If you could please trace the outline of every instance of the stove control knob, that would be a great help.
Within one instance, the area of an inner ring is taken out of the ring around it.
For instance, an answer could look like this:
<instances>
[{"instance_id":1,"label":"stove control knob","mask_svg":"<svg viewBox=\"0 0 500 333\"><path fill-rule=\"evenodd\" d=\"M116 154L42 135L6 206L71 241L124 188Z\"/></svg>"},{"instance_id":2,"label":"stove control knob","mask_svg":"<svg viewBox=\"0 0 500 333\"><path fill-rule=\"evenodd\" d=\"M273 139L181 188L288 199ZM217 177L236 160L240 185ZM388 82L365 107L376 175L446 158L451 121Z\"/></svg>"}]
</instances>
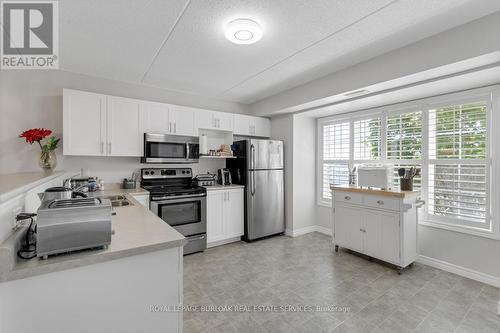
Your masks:
<instances>
[{"instance_id":1,"label":"stove control knob","mask_svg":"<svg viewBox=\"0 0 500 333\"><path fill-rule=\"evenodd\" d=\"M155 173L155 171L151 171L151 175L154 175Z\"/></svg>"},{"instance_id":2,"label":"stove control knob","mask_svg":"<svg viewBox=\"0 0 500 333\"><path fill-rule=\"evenodd\" d=\"M186 173L189 174L191 172L188 170L186 170Z\"/></svg>"},{"instance_id":3,"label":"stove control knob","mask_svg":"<svg viewBox=\"0 0 500 333\"><path fill-rule=\"evenodd\" d=\"M149 175L149 171L145 171L145 175Z\"/></svg>"},{"instance_id":4,"label":"stove control knob","mask_svg":"<svg viewBox=\"0 0 500 333\"><path fill-rule=\"evenodd\" d=\"M165 170L161 170L161 175L165 175L166 173L166 171Z\"/></svg>"},{"instance_id":5,"label":"stove control knob","mask_svg":"<svg viewBox=\"0 0 500 333\"><path fill-rule=\"evenodd\" d=\"M184 170L182 170L182 174L185 174L187 172Z\"/></svg>"}]
</instances>

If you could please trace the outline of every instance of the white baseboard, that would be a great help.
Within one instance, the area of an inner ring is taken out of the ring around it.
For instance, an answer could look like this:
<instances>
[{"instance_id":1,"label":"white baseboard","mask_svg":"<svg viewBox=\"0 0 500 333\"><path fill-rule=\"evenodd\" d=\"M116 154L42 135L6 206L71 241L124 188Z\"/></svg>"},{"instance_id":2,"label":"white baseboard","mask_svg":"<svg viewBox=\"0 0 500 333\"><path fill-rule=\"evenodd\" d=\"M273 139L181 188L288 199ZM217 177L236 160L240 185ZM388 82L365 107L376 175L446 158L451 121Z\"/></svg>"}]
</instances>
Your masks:
<instances>
[{"instance_id":1,"label":"white baseboard","mask_svg":"<svg viewBox=\"0 0 500 333\"><path fill-rule=\"evenodd\" d=\"M222 240L209 243L207 243L207 248L210 248L227 244L240 241L241 240L241 236L236 236L238 237L233 237L228 239L224 239Z\"/></svg>"},{"instance_id":2,"label":"white baseboard","mask_svg":"<svg viewBox=\"0 0 500 333\"><path fill-rule=\"evenodd\" d=\"M331 230L325 227L320 226L316 225L312 225L314 226L311 226L295 229L294 230L288 229L285 230L285 235L292 237L295 237L314 232L318 232L327 235L331 236Z\"/></svg>"},{"instance_id":3,"label":"white baseboard","mask_svg":"<svg viewBox=\"0 0 500 333\"><path fill-rule=\"evenodd\" d=\"M332 232L331 228L324 227L322 226L316 225L316 231L323 234L330 236L332 236Z\"/></svg>"},{"instance_id":4,"label":"white baseboard","mask_svg":"<svg viewBox=\"0 0 500 333\"><path fill-rule=\"evenodd\" d=\"M500 278L477 271L453 264L433 258L421 255L420 255L417 262L452 273L468 278L487 284L500 288ZM499 304L499 311L500 309L500 302Z\"/></svg>"}]
</instances>

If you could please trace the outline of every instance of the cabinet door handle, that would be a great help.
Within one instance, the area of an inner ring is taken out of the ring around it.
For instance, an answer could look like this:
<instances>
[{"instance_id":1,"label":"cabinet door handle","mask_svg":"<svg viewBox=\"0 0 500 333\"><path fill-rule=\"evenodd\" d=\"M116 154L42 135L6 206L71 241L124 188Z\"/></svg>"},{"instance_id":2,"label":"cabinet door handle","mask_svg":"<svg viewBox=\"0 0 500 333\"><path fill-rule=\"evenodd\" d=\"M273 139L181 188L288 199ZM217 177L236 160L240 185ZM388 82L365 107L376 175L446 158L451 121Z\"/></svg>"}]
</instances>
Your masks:
<instances>
[{"instance_id":1,"label":"cabinet door handle","mask_svg":"<svg viewBox=\"0 0 500 333\"><path fill-rule=\"evenodd\" d=\"M351 197L349 196L345 196L345 200L351 200Z\"/></svg>"},{"instance_id":2,"label":"cabinet door handle","mask_svg":"<svg viewBox=\"0 0 500 333\"><path fill-rule=\"evenodd\" d=\"M366 232L366 230L361 228L360 229L361 232Z\"/></svg>"},{"instance_id":3,"label":"cabinet door handle","mask_svg":"<svg viewBox=\"0 0 500 333\"><path fill-rule=\"evenodd\" d=\"M176 122L174 122L174 133L176 133Z\"/></svg>"},{"instance_id":4,"label":"cabinet door handle","mask_svg":"<svg viewBox=\"0 0 500 333\"><path fill-rule=\"evenodd\" d=\"M168 132L171 133L172 129L171 130L172 125L171 127L172 123L170 121L169 123L169 128Z\"/></svg>"},{"instance_id":5,"label":"cabinet door handle","mask_svg":"<svg viewBox=\"0 0 500 333\"><path fill-rule=\"evenodd\" d=\"M380 200L379 201L378 199L377 204L382 205L384 204L384 201Z\"/></svg>"},{"instance_id":6,"label":"cabinet door handle","mask_svg":"<svg viewBox=\"0 0 500 333\"><path fill-rule=\"evenodd\" d=\"M100 150L101 150L101 154L104 154L104 143L105 142L101 141Z\"/></svg>"},{"instance_id":7,"label":"cabinet door handle","mask_svg":"<svg viewBox=\"0 0 500 333\"><path fill-rule=\"evenodd\" d=\"M108 144L108 154L111 154L112 148L111 150L112 144L110 141Z\"/></svg>"}]
</instances>

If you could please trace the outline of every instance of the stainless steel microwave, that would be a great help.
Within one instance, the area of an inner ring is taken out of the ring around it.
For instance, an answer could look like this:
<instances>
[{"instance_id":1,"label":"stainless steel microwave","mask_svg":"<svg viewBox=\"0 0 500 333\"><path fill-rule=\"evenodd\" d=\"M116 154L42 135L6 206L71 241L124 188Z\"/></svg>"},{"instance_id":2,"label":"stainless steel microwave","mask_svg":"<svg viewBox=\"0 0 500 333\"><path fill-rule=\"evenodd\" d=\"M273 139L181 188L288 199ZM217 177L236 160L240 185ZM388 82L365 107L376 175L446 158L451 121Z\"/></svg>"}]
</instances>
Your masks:
<instances>
[{"instance_id":1,"label":"stainless steel microwave","mask_svg":"<svg viewBox=\"0 0 500 333\"><path fill-rule=\"evenodd\" d=\"M144 133L144 155L141 159L141 163L198 163L199 159L199 141L198 137L179 136L160 134Z\"/></svg>"}]
</instances>

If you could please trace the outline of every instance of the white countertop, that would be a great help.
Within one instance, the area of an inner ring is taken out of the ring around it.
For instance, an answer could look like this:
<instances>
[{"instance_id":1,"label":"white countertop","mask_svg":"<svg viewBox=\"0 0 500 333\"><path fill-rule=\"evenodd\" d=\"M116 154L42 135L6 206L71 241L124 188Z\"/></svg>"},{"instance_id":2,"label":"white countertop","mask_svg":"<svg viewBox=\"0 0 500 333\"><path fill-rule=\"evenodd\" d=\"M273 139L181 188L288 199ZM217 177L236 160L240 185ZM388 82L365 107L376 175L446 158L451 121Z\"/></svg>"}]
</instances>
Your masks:
<instances>
[{"instance_id":1,"label":"white countertop","mask_svg":"<svg viewBox=\"0 0 500 333\"><path fill-rule=\"evenodd\" d=\"M218 185L210 186L202 186L208 191L224 190L235 189L243 189L246 187L243 185L232 184L230 185L222 185L216 184Z\"/></svg>"},{"instance_id":2,"label":"white countertop","mask_svg":"<svg viewBox=\"0 0 500 333\"><path fill-rule=\"evenodd\" d=\"M4 202L39 185L58 177L65 176L67 179L80 173L78 172L55 171L53 172L35 172L17 173L0 175L0 203Z\"/></svg>"},{"instance_id":3,"label":"white countertop","mask_svg":"<svg viewBox=\"0 0 500 333\"><path fill-rule=\"evenodd\" d=\"M13 236L0 246L0 282L19 279L97 263L169 248L183 246L186 242L186 238L134 199L131 194L140 194L148 192L141 188L129 190L115 188L91 193L91 195L97 196L123 194L132 202L133 206L113 207L117 215L112 216L112 227L114 231L111 243L107 249L89 250L78 251L73 253L51 256L46 260L36 258L29 260L17 259L10 264L10 269L6 269L7 264L1 261L7 260L9 256L8 250L12 259L12 247L18 240L20 236Z\"/></svg>"}]
</instances>

